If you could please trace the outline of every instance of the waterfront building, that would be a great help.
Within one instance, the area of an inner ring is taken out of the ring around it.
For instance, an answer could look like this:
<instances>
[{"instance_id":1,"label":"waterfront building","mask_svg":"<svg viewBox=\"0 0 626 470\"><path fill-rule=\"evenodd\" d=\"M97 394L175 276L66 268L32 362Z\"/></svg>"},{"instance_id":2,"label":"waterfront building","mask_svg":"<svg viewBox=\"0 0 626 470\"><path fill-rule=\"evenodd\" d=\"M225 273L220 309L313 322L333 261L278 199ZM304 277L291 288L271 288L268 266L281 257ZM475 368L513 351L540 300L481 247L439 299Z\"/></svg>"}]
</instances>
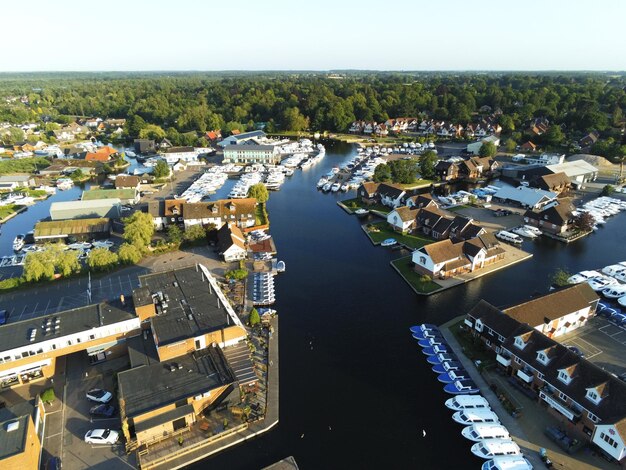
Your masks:
<instances>
[{"instance_id":1,"label":"waterfront building","mask_svg":"<svg viewBox=\"0 0 626 470\"><path fill-rule=\"evenodd\" d=\"M41 437L43 433L45 409L40 399L36 399L10 406L0 408L0 468L7 470L35 469L40 467Z\"/></svg>"},{"instance_id":2,"label":"waterfront building","mask_svg":"<svg viewBox=\"0 0 626 470\"><path fill-rule=\"evenodd\" d=\"M180 161L185 162L194 162L198 160L198 156L200 152L193 147L188 146L186 147L173 147L165 148L161 153L162 156L168 164L172 164L176 163Z\"/></svg>"},{"instance_id":3,"label":"waterfront building","mask_svg":"<svg viewBox=\"0 0 626 470\"><path fill-rule=\"evenodd\" d=\"M113 199L118 200L123 204L128 204L133 205L138 203L140 199L140 195L137 188L127 188L123 189L94 189L83 191L81 201L87 201Z\"/></svg>"},{"instance_id":4,"label":"waterfront building","mask_svg":"<svg viewBox=\"0 0 626 470\"><path fill-rule=\"evenodd\" d=\"M371 204L380 203L389 207L395 208L400 206L403 202L406 192L401 186L388 183L382 183L366 182L361 184L357 190L357 195L363 203Z\"/></svg>"},{"instance_id":5,"label":"waterfront building","mask_svg":"<svg viewBox=\"0 0 626 470\"><path fill-rule=\"evenodd\" d=\"M539 189L522 186L515 188L511 186L502 186L492 197L500 202L516 204L524 208L533 209L540 209L552 202L556 201L557 195L556 193Z\"/></svg>"},{"instance_id":6,"label":"waterfront building","mask_svg":"<svg viewBox=\"0 0 626 470\"><path fill-rule=\"evenodd\" d=\"M57 202L53 202L50 207L50 216L53 221L60 220L78 219L87 218L109 218L113 219L120 218L120 209L121 201L117 198L103 199Z\"/></svg>"},{"instance_id":7,"label":"waterfront building","mask_svg":"<svg viewBox=\"0 0 626 470\"><path fill-rule=\"evenodd\" d=\"M111 221L107 218L81 218L72 220L58 220L37 222L34 229L34 238L36 243L64 242L73 243L69 240L80 241L87 241L95 239L100 239L109 238L111 233Z\"/></svg>"},{"instance_id":8,"label":"waterfront building","mask_svg":"<svg viewBox=\"0 0 626 470\"><path fill-rule=\"evenodd\" d=\"M154 140L148 139L134 139L134 149L136 153L141 154L148 154L156 152L156 145Z\"/></svg>"},{"instance_id":9,"label":"waterfront building","mask_svg":"<svg viewBox=\"0 0 626 470\"><path fill-rule=\"evenodd\" d=\"M231 145L240 145L247 142L252 141L255 143L260 143L266 140L266 134L261 130L256 130L254 131L236 134L234 134L223 139L222 141L218 142L218 145L225 148Z\"/></svg>"},{"instance_id":10,"label":"waterfront building","mask_svg":"<svg viewBox=\"0 0 626 470\"><path fill-rule=\"evenodd\" d=\"M229 262L246 259L247 255L247 252L245 244L245 237L239 228L234 224L224 224L217 232L217 245L219 254L223 257L224 261Z\"/></svg>"},{"instance_id":11,"label":"waterfront building","mask_svg":"<svg viewBox=\"0 0 626 470\"><path fill-rule=\"evenodd\" d=\"M281 157L278 146L272 145L243 143L224 146L224 162L247 164L257 163L264 164L272 164L272 165L280 163Z\"/></svg>"},{"instance_id":12,"label":"waterfront building","mask_svg":"<svg viewBox=\"0 0 626 470\"><path fill-rule=\"evenodd\" d=\"M581 159L582 160L572 160L557 164L547 165L547 168L554 173L564 172L571 181L573 186L577 189L582 189L585 187L585 183L595 181L598 175L598 168L597 168L586 161Z\"/></svg>"},{"instance_id":13,"label":"waterfront building","mask_svg":"<svg viewBox=\"0 0 626 470\"><path fill-rule=\"evenodd\" d=\"M560 422L569 434L589 442L611 458L622 461L626 456L626 383L540 332L541 325L532 325L521 321L482 300L467 314L465 321L472 334L481 339L487 347L495 352L498 366L515 380L516 384L525 389ZM544 295L542 310L548 315L551 306L559 302ZM538 312L540 305L536 305L532 308Z\"/></svg>"},{"instance_id":14,"label":"waterfront building","mask_svg":"<svg viewBox=\"0 0 626 470\"><path fill-rule=\"evenodd\" d=\"M564 198L553 204L548 207L541 210L527 210L524 214L524 221L528 224L536 227L542 230L556 235L560 235L570 230L575 218L573 214L574 207L570 198Z\"/></svg>"},{"instance_id":15,"label":"waterfront building","mask_svg":"<svg viewBox=\"0 0 626 470\"><path fill-rule=\"evenodd\" d=\"M434 243L428 244L414 251L412 257L415 271L421 274L426 274L433 278L445 279L461 273L472 272L503 259L505 252L498 241L492 233L484 233L468 240L455 242L449 239L442 240Z\"/></svg>"},{"instance_id":16,"label":"waterfront building","mask_svg":"<svg viewBox=\"0 0 626 470\"><path fill-rule=\"evenodd\" d=\"M12 174L10 175L6 175L0 176L0 190L13 190L17 188L29 188L35 186L35 181L33 176L28 174Z\"/></svg>"},{"instance_id":17,"label":"waterfront building","mask_svg":"<svg viewBox=\"0 0 626 470\"><path fill-rule=\"evenodd\" d=\"M139 176L129 175L118 175L115 180L115 189L138 189L141 182Z\"/></svg>"},{"instance_id":18,"label":"waterfront building","mask_svg":"<svg viewBox=\"0 0 626 470\"><path fill-rule=\"evenodd\" d=\"M186 228L193 225L201 225L205 226L212 225L219 229L226 223L234 224L243 229L251 227L256 224L255 214L257 202L255 198L243 198L241 199L230 199L206 202L189 203L184 200L176 199L161 201L154 201L148 204L148 212L153 216L156 228L160 230L171 224L178 224Z\"/></svg>"},{"instance_id":19,"label":"waterfront building","mask_svg":"<svg viewBox=\"0 0 626 470\"><path fill-rule=\"evenodd\" d=\"M490 135L482 139L467 145L466 150L468 153L472 153L474 155L478 155L483 144L486 143L493 143L497 148L500 144L500 138L495 135Z\"/></svg>"}]
</instances>

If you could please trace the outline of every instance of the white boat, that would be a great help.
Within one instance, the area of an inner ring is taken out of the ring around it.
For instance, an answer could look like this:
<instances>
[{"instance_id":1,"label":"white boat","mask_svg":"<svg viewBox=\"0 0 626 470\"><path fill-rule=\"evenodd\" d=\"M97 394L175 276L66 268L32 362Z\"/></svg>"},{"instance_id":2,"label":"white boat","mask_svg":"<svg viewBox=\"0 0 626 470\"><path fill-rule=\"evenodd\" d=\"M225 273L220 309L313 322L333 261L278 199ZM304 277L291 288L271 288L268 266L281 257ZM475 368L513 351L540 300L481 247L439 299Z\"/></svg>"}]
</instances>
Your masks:
<instances>
[{"instance_id":1,"label":"white boat","mask_svg":"<svg viewBox=\"0 0 626 470\"><path fill-rule=\"evenodd\" d=\"M67 245L67 248L73 250L85 250L90 249L92 248L92 244L88 242L76 242L78 243L74 243Z\"/></svg>"},{"instance_id":2,"label":"white boat","mask_svg":"<svg viewBox=\"0 0 626 470\"><path fill-rule=\"evenodd\" d=\"M136 153L130 150L125 150L124 152L125 156L126 156L130 158L136 158Z\"/></svg>"},{"instance_id":3,"label":"white boat","mask_svg":"<svg viewBox=\"0 0 626 470\"><path fill-rule=\"evenodd\" d=\"M486 439L507 439L511 436L508 431L504 426L497 424L481 423L477 423L464 428L461 433L464 437L472 441L479 442Z\"/></svg>"},{"instance_id":4,"label":"white boat","mask_svg":"<svg viewBox=\"0 0 626 470\"><path fill-rule=\"evenodd\" d=\"M109 240L97 240L92 242L92 244L94 248L110 248L114 246L113 242Z\"/></svg>"},{"instance_id":5,"label":"white boat","mask_svg":"<svg viewBox=\"0 0 626 470\"><path fill-rule=\"evenodd\" d=\"M536 235L536 236L540 236L542 235L542 231L538 228L531 225L523 225L523 226L526 230L527 231Z\"/></svg>"},{"instance_id":6,"label":"white boat","mask_svg":"<svg viewBox=\"0 0 626 470\"><path fill-rule=\"evenodd\" d=\"M280 273L284 272L286 268L285 262L283 261L278 261L277 265L276 266L276 271Z\"/></svg>"},{"instance_id":7,"label":"white boat","mask_svg":"<svg viewBox=\"0 0 626 470\"><path fill-rule=\"evenodd\" d=\"M458 411L453 414L453 420L460 424L469 425L475 423L501 423L496 413L490 410L484 409L478 409L476 410L462 410Z\"/></svg>"},{"instance_id":8,"label":"white boat","mask_svg":"<svg viewBox=\"0 0 626 470\"><path fill-rule=\"evenodd\" d=\"M445 406L452 410L459 411L459 410L486 409L490 409L489 403L485 398L480 395L459 395L449 399L445 401Z\"/></svg>"},{"instance_id":9,"label":"white boat","mask_svg":"<svg viewBox=\"0 0 626 470\"><path fill-rule=\"evenodd\" d=\"M358 216L364 216L368 214L369 212L368 210L363 208L358 208L354 213Z\"/></svg>"},{"instance_id":10,"label":"white boat","mask_svg":"<svg viewBox=\"0 0 626 470\"><path fill-rule=\"evenodd\" d=\"M626 285L616 285L605 288L601 293L607 298L612 299L616 299L626 295Z\"/></svg>"},{"instance_id":11,"label":"white boat","mask_svg":"<svg viewBox=\"0 0 626 470\"><path fill-rule=\"evenodd\" d=\"M529 461L521 455L516 456L502 456L494 457L493 459L486 462L481 466L481 470L532 470L533 467Z\"/></svg>"},{"instance_id":12,"label":"white boat","mask_svg":"<svg viewBox=\"0 0 626 470\"><path fill-rule=\"evenodd\" d=\"M56 185L58 189L63 190L67 190L71 189L74 185L73 181L69 178L61 178L56 181Z\"/></svg>"},{"instance_id":13,"label":"white boat","mask_svg":"<svg viewBox=\"0 0 626 470\"><path fill-rule=\"evenodd\" d=\"M327 178L323 177L319 179L317 183L317 188L320 189L328 182Z\"/></svg>"},{"instance_id":14,"label":"white boat","mask_svg":"<svg viewBox=\"0 0 626 470\"><path fill-rule=\"evenodd\" d=\"M523 240L520 236L513 233L506 231L503 230L496 232L495 236L500 239L514 244L520 244L524 241Z\"/></svg>"},{"instance_id":15,"label":"white boat","mask_svg":"<svg viewBox=\"0 0 626 470\"><path fill-rule=\"evenodd\" d=\"M18 234L14 239L12 246L14 251L18 252L19 251L24 247L25 241L25 236L22 234Z\"/></svg>"},{"instance_id":16,"label":"white boat","mask_svg":"<svg viewBox=\"0 0 626 470\"><path fill-rule=\"evenodd\" d=\"M339 191L341 186L340 183L334 183L331 187L331 191L333 192L337 192Z\"/></svg>"},{"instance_id":17,"label":"white boat","mask_svg":"<svg viewBox=\"0 0 626 470\"><path fill-rule=\"evenodd\" d=\"M599 276L586 281L594 291L601 291L611 286L618 284L617 279L611 277L605 276Z\"/></svg>"},{"instance_id":18,"label":"white boat","mask_svg":"<svg viewBox=\"0 0 626 470\"><path fill-rule=\"evenodd\" d=\"M331 190L332 186L332 184L330 183L326 183L322 188L323 191L327 192Z\"/></svg>"},{"instance_id":19,"label":"white boat","mask_svg":"<svg viewBox=\"0 0 626 470\"><path fill-rule=\"evenodd\" d=\"M527 230L524 226L520 226L512 229L509 231L515 234L519 235L523 237L530 238L532 239L537 238L537 235Z\"/></svg>"},{"instance_id":20,"label":"white boat","mask_svg":"<svg viewBox=\"0 0 626 470\"><path fill-rule=\"evenodd\" d=\"M499 456L516 455L520 455L521 451L518 445L513 441L509 439L487 439L471 446L471 452L478 457L486 459L491 459Z\"/></svg>"},{"instance_id":21,"label":"white boat","mask_svg":"<svg viewBox=\"0 0 626 470\"><path fill-rule=\"evenodd\" d=\"M602 270L602 273L609 276L614 276L620 272L625 271L626 271L626 266L619 264L615 264L604 267Z\"/></svg>"},{"instance_id":22,"label":"white boat","mask_svg":"<svg viewBox=\"0 0 626 470\"><path fill-rule=\"evenodd\" d=\"M395 239L391 238L387 239L386 239L381 242L381 246L391 246L396 244L397 242Z\"/></svg>"},{"instance_id":23,"label":"white boat","mask_svg":"<svg viewBox=\"0 0 626 470\"><path fill-rule=\"evenodd\" d=\"M349 188L348 184L345 183L341 185L340 190L344 192L346 192L350 189Z\"/></svg>"},{"instance_id":24,"label":"white boat","mask_svg":"<svg viewBox=\"0 0 626 470\"><path fill-rule=\"evenodd\" d=\"M601 276L601 275L598 271L590 270L582 271L574 275L567 279L568 284L578 284L589 280L593 278Z\"/></svg>"}]
</instances>

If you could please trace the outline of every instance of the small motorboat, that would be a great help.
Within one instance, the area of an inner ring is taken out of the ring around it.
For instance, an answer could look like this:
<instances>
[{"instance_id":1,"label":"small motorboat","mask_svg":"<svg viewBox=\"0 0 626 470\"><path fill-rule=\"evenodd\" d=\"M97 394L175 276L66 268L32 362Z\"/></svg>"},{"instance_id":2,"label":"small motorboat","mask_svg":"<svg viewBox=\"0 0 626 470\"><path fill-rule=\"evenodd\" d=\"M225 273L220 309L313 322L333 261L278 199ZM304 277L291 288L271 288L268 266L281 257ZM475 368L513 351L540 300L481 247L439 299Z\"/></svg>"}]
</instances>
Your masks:
<instances>
[{"instance_id":1,"label":"small motorboat","mask_svg":"<svg viewBox=\"0 0 626 470\"><path fill-rule=\"evenodd\" d=\"M520 455L521 451L518 445L510 439L487 439L475 444L471 446L471 452L478 457L486 459L491 459L498 456Z\"/></svg>"},{"instance_id":2,"label":"small motorboat","mask_svg":"<svg viewBox=\"0 0 626 470\"><path fill-rule=\"evenodd\" d=\"M462 379L448 384L444 386L444 391L451 394L469 394L478 393L479 389L474 382L470 379Z\"/></svg>"},{"instance_id":3,"label":"small motorboat","mask_svg":"<svg viewBox=\"0 0 626 470\"><path fill-rule=\"evenodd\" d=\"M475 442L480 442L486 439L509 439L510 435L507 429L503 426L498 424L482 423L476 423L464 428L461 433L466 438Z\"/></svg>"},{"instance_id":4,"label":"small motorboat","mask_svg":"<svg viewBox=\"0 0 626 470\"><path fill-rule=\"evenodd\" d=\"M486 409L481 409L479 410L462 410L458 411L453 414L453 420L460 424L466 425L470 425L476 423L491 423L500 424L500 421L496 413L490 410Z\"/></svg>"},{"instance_id":5,"label":"small motorboat","mask_svg":"<svg viewBox=\"0 0 626 470\"><path fill-rule=\"evenodd\" d=\"M428 355L427 361L428 363L433 365L440 364L445 362L454 361L458 361L458 357L454 354L450 353L443 353L435 355L429 356Z\"/></svg>"},{"instance_id":6,"label":"small motorboat","mask_svg":"<svg viewBox=\"0 0 626 470\"><path fill-rule=\"evenodd\" d=\"M427 331L420 332L416 332L412 334L412 337L417 340L422 340L436 337L441 336L440 332L437 330L425 330Z\"/></svg>"},{"instance_id":7,"label":"small motorboat","mask_svg":"<svg viewBox=\"0 0 626 470\"><path fill-rule=\"evenodd\" d=\"M285 272L286 266L284 261L278 261L276 265L276 271L280 273Z\"/></svg>"},{"instance_id":8,"label":"small motorboat","mask_svg":"<svg viewBox=\"0 0 626 470\"><path fill-rule=\"evenodd\" d=\"M23 234L19 234L14 238L13 242L12 247L14 251L19 252L24 247L25 243L25 235Z\"/></svg>"},{"instance_id":9,"label":"small motorboat","mask_svg":"<svg viewBox=\"0 0 626 470\"><path fill-rule=\"evenodd\" d=\"M498 456L486 462L481 466L481 470L532 470L533 468L532 464L525 458L521 455L509 455L505 456Z\"/></svg>"},{"instance_id":10,"label":"small motorboat","mask_svg":"<svg viewBox=\"0 0 626 470\"><path fill-rule=\"evenodd\" d=\"M397 242L394 238L389 238L387 239L386 239L381 242L381 246L392 246L398 243Z\"/></svg>"},{"instance_id":11,"label":"small motorboat","mask_svg":"<svg viewBox=\"0 0 626 470\"><path fill-rule=\"evenodd\" d=\"M445 373L440 374L437 378L438 381L443 383L448 384L452 383L458 380L469 379L471 378L466 370L462 369L456 369L458 370L449 371Z\"/></svg>"},{"instance_id":12,"label":"small motorboat","mask_svg":"<svg viewBox=\"0 0 626 470\"><path fill-rule=\"evenodd\" d=\"M363 208L359 208L354 212L357 216L361 217L366 215L370 213L369 212L368 210Z\"/></svg>"},{"instance_id":13,"label":"small motorboat","mask_svg":"<svg viewBox=\"0 0 626 470\"><path fill-rule=\"evenodd\" d=\"M451 410L458 411L468 409L490 409L490 406L488 402L483 396L479 395L459 395L449 399L445 401L445 406Z\"/></svg>"},{"instance_id":14,"label":"small motorboat","mask_svg":"<svg viewBox=\"0 0 626 470\"><path fill-rule=\"evenodd\" d=\"M446 345L445 340L442 336L438 335L438 336L429 337L422 340L418 340L418 345L423 348L428 348L432 347L436 345Z\"/></svg>"},{"instance_id":15,"label":"small motorboat","mask_svg":"<svg viewBox=\"0 0 626 470\"><path fill-rule=\"evenodd\" d=\"M445 362L436 364L432 367L432 371L438 374L441 374L457 370L462 370L463 366L460 362L456 361L447 361Z\"/></svg>"},{"instance_id":16,"label":"small motorboat","mask_svg":"<svg viewBox=\"0 0 626 470\"><path fill-rule=\"evenodd\" d=\"M424 324L412 326L410 328L411 333L415 333L427 331L438 331L438 329L437 325L424 323Z\"/></svg>"},{"instance_id":17,"label":"small motorboat","mask_svg":"<svg viewBox=\"0 0 626 470\"><path fill-rule=\"evenodd\" d=\"M440 354L443 354L453 352L449 346L448 346L444 343L445 344L441 344L435 345L431 347L427 347L422 349L422 353L429 356Z\"/></svg>"}]
</instances>

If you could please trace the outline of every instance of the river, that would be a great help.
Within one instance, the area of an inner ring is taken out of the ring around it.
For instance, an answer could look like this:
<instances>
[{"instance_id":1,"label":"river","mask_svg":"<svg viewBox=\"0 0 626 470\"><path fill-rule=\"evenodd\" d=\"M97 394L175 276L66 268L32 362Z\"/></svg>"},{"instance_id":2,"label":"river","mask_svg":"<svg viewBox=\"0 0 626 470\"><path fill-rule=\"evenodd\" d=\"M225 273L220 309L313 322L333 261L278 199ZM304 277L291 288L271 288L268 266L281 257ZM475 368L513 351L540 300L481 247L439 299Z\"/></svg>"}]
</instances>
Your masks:
<instances>
[{"instance_id":1,"label":"river","mask_svg":"<svg viewBox=\"0 0 626 470\"><path fill-rule=\"evenodd\" d=\"M286 262L287 271L277 281L277 308L280 320L280 423L266 435L197 464L191 468L257 469L290 455L294 455L301 469L362 468L417 468L430 469L479 468L481 461L470 453L470 442L460 436L461 426L453 422L444 401L448 398L409 332L409 326L423 322L441 323L466 312L481 298L500 306L521 301L538 292L546 292L553 272L558 266L574 271L602 266L626 259L626 217L618 214L596 233L569 246L547 239L524 243L523 248L534 253L534 258L507 269L430 297L417 296L388 264L401 253L372 245L360 228L360 221L339 208L335 202L355 194L323 194L314 188L319 177L356 154L352 146L328 143L326 158L314 167L298 172L270 197L268 205L271 227L281 259Z\"/></svg>"},{"instance_id":2,"label":"river","mask_svg":"<svg viewBox=\"0 0 626 470\"><path fill-rule=\"evenodd\" d=\"M355 155L353 146L328 142L326 156L319 164L298 172L284 183L280 191L272 193L268 205L272 233L288 271L277 279L277 305L280 321L280 423L269 433L197 464L191 468L256 469L293 454L302 469L424 468L429 469L478 468L481 461L470 454L471 443L460 436L461 426L453 422L444 402L447 397L409 332L409 326L424 322L441 323L466 312L481 298L499 306L519 302L537 292L546 292L553 271L559 266L574 272L626 260L626 216L618 215L592 235L567 246L549 239L523 243L523 248L534 253L533 259L428 298L415 295L388 263L402 253L372 245L360 228L360 220L343 212L335 203L355 194L323 194L314 188L319 177ZM2 226L0 253L9 255L14 236L32 229L35 222L48 216L50 202L79 199L80 189L74 188L37 204ZM225 186L216 197L230 189Z\"/></svg>"}]
</instances>

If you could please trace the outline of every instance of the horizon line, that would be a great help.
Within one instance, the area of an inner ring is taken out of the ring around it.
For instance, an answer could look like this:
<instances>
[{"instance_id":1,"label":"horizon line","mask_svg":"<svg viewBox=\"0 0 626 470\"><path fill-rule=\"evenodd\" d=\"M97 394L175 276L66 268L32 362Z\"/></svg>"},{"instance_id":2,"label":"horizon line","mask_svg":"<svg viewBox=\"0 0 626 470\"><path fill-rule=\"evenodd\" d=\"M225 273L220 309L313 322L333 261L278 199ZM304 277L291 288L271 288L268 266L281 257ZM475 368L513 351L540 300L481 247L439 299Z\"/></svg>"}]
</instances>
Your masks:
<instances>
[{"instance_id":1,"label":"horizon line","mask_svg":"<svg viewBox=\"0 0 626 470\"><path fill-rule=\"evenodd\" d=\"M335 68L331 69L157 69L133 70L23 70L0 71L0 74L30 74L53 73L167 73L278 73L294 72L319 73L361 72L380 73L544 73L548 72L573 73L617 73L621 74L626 73L626 70L614 69L379 69L357 68Z\"/></svg>"}]
</instances>

